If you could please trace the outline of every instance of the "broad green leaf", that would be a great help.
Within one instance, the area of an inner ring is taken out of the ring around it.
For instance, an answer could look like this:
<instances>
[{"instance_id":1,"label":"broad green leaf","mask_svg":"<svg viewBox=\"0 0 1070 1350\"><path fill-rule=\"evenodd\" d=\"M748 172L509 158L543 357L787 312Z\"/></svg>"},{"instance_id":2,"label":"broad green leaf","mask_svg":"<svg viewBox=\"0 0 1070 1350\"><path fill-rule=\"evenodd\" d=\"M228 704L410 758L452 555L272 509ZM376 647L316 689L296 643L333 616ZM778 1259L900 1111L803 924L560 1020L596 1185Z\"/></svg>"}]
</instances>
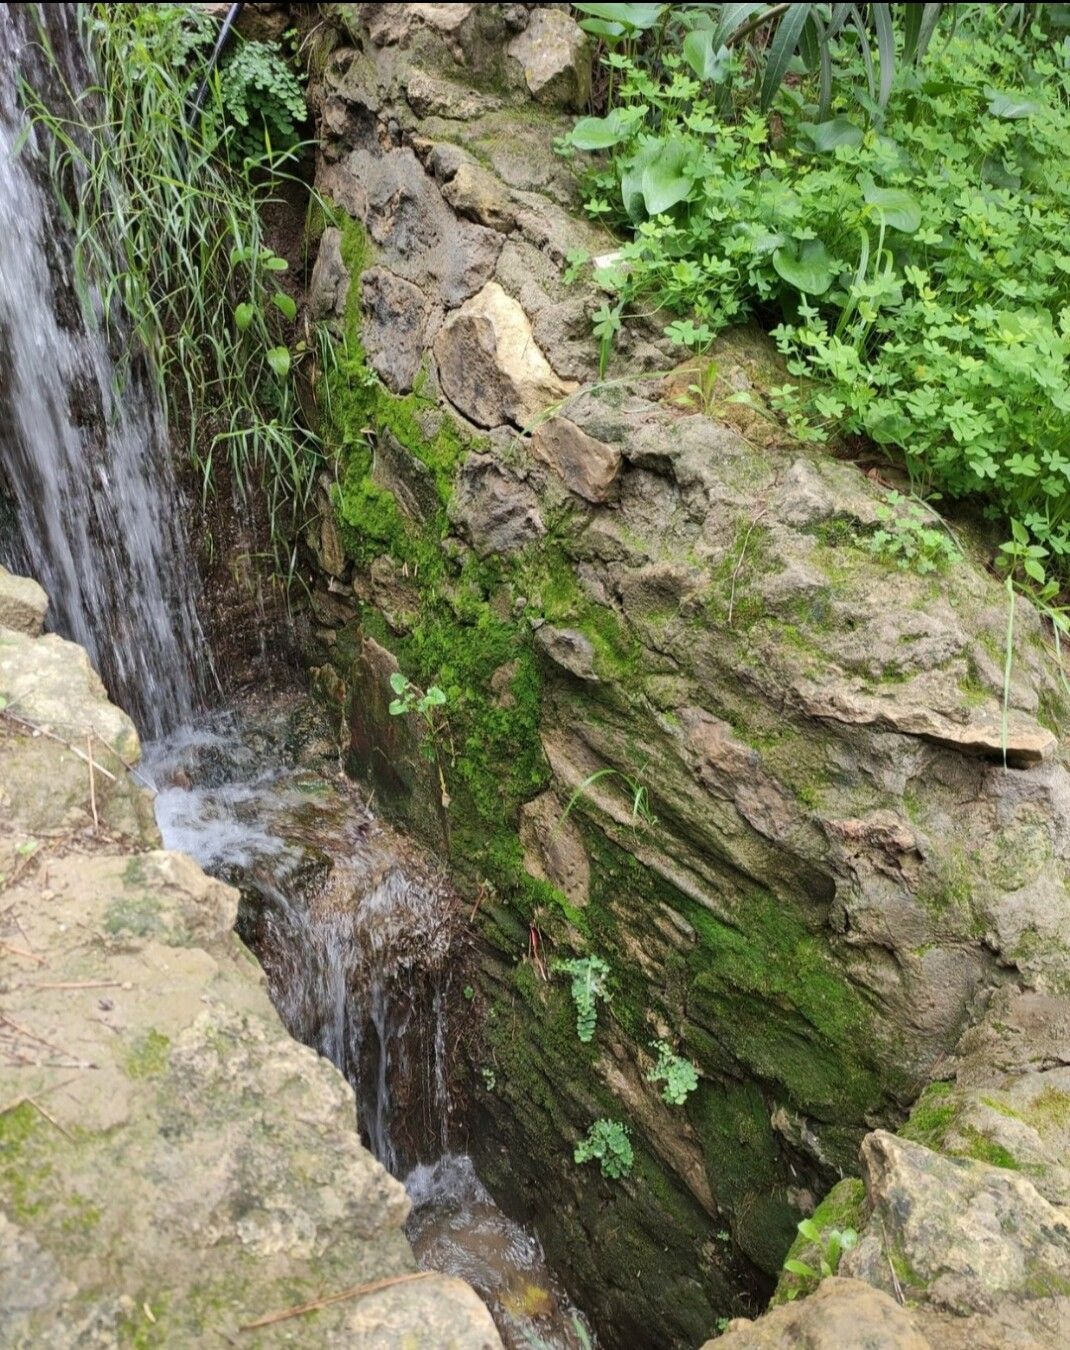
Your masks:
<instances>
[{"instance_id":1,"label":"broad green leaf","mask_svg":"<svg viewBox=\"0 0 1070 1350\"><path fill-rule=\"evenodd\" d=\"M881 211L888 225L904 233L912 234L920 228L922 217L921 206L911 194L900 188L880 188L868 183L864 189L864 199L868 204L877 208Z\"/></svg>"},{"instance_id":2,"label":"broad green leaf","mask_svg":"<svg viewBox=\"0 0 1070 1350\"><path fill-rule=\"evenodd\" d=\"M406 676L399 671L391 672L389 679L390 685L394 692L400 694L404 693L408 687L409 682Z\"/></svg>"},{"instance_id":3,"label":"broad green leaf","mask_svg":"<svg viewBox=\"0 0 1070 1350\"><path fill-rule=\"evenodd\" d=\"M715 35L711 29L693 30L684 40L682 47L682 54L700 80L717 84L723 80L730 66L730 53L726 47L715 44Z\"/></svg>"},{"instance_id":4,"label":"broad green leaf","mask_svg":"<svg viewBox=\"0 0 1070 1350\"><path fill-rule=\"evenodd\" d=\"M244 302L236 306L234 313L234 318L235 326L241 331L245 331L250 327L255 313L255 307L250 303Z\"/></svg>"},{"instance_id":5,"label":"broad green leaf","mask_svg":"<svg viewBox=\"0 0 1070 1350\"><path fill-rule=\"evenodd\" d=\"M773 254L773 264L778 275L796 289L807 294L820 295L828 289L832 280L831 262L823 244L816 239L798 245L794 243L776 249Z\"/></svg>"},{"instance_id":6,"label":"broad green leaf","mask_svg":"<svg viewBox=\"0 0 1070 1350\"><path fill-rule=\"evenodd\" d=\"M284 346L276 346L266 351L266 358L271 369L280 380L285 379L289 374L291 363L291 356L288 348Z\"/></svg>"},{"instance_id":7,"label":"broad green leaf","mask_svg":"<svg viewBox=\"0 0 1070 1350\"><path fill-rule=\"evenodd\" d=\"M840 116L829 121L818 123L799 123L799 131L803 133L818 152L829 153L841 146L857 146L862 143L864 132L846 117Z\"/></svg>"},{"instance_id":8,"label":"broad green leaf","mask_svg":"<svg viewBox=\"0 0 1070 1350\"><path fill-rule=\"evenodd\" d=\"M622 4L596 4L575 4L574 8L584 14L613 23L618 23L634 30L645 30L653 27L667 6L656 3Z\"/></svg>"},{"instance_id":9,"label":"broad green leaf","mask_svg":"<svg viewBox=\"0 0 1070 1350\"><path fill-rule=\"evenodd\" d=\"M806 1263L795 1258L790 1258L784 1261L784 1269L803 1278L810 1279L816 1279L819 1273Z\"/></svg>"},{"instance_id":10,"label":"broad green leaf","mask_svg":"<svg viewBox=\"0 0 1070 1350\"><path fill-rule=\"evenodd\" d=\"M690 159L690 149L686 141L680 138L674 138L662 145L660 153L642 172L641 189L646 210L651 217L662 214L687 197L692 187L692 180L683 172Z\"/></svg>"},{"instance_id":11,"label":"broad green leaf","mask_svg":"<svg viewBox=\"0 0 1070 1350\"><path fill-rule=\"evenodd\" d=\"M804 1219L797 1225L799 1233L810 1242L820 1244L822 1235L816 1224L810 1219Z\"/></svg>"},{"instance_id":12,"label":"broad green leaf","mask_svg":"<svg viewBox=\"0 0 1070 1350\"><path fill-rule=\"evenodd\" d=\"M1027 118L1041 110L1042 104L1019 93L1008 93L986 86L985 95L989 99L988 110L991 115L1006 120L1017 120Z\"/></svg>"},{"instance_id":13,"label":"broad green leaf","mask_svg":"<svg viewBox=\"0 0 1070 1350\"><path fill-rule=\"evenodd\" d=\"M753 16L768 7L759 1L758 3L731 3L721 5L716 33L718 45L727 42L743 24Z\"/></svg>"},{"instance_id":14,"label":"broad green leaf","mask_svg":"<svg viewBox=\"0 0 1070 1350\"><path fill-rule=\"evenodd\" d=\"M582 30L593 36L611 39L619 38L627 31L623 25L609 22L601 19L589 18L581 21L579 25Z\"/></svg>"},{"instance_id":15,"label":"broad green leaf","mask_svg":"<svg viewBox=\"0 0 1070 1350\"><path fill-rule=\"evenodd\" d=\"M288 295L280 291L278 291L273 294L272 300L277 309L288 319L292 320L296 317L297 307L295 301Z\"/></svg>"},{"instance_id":16,"label":"broad green leaf","mask_svg":"<svg viewBox=\"0 0 1070 1350\"><path fill-rule=\"evenodd\" d=\"M264 268L269 271L280 272L288 269L288 263L285 259L273 254L269 254L263 261Z\"/></svg>"},{"instance_id":17,"label":"broad green leaf","mask_svg":"<svg viewBox=\"0 0 1070 1350\"><path fill-rule=\"evenodd\" d=\"M578 149L591 151L610 148L625 140L631 132L632 120L621 108L615 108L604 118L589 117L581 119L572 130L568 140Z\"/></svg>"}]
</instances>

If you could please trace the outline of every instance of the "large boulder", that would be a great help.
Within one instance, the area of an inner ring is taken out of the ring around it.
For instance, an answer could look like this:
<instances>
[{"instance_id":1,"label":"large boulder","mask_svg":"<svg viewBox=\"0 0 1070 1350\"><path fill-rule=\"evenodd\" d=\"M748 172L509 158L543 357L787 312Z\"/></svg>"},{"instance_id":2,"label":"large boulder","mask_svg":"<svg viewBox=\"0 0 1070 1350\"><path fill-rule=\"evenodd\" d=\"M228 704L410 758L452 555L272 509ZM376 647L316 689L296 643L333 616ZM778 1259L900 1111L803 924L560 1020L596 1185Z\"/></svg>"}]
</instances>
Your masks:
<instances>
[{"instance_id":1,"label":"large boulder","mask_svg":"<svg viewBox=\"0 0 1070 1350\"><path fill-rule=\"evenodd\" d=\"M206 875L186 855L159 850L149 796L137 782L137 739L129 719L109 702L83 651L67 641L0 630L0 943L5 967L0 1032L0 1323L4 1345L208 1344L233 1341L247 1325L269 1318L257 1333L257 1344L284 1345L311 1335L321 1346L452 1346L459 1350L498 1350L501 1343L485 1308L464 1283L434 1275L418 1276L402 1227L410 1206L404 1190L360 1144L352 1089L326 1059L288 1037L265 991L263 974L234 932L238 892ZM313 1322L290 1311L327 1296Z\"/></svg>"}]
</instances>

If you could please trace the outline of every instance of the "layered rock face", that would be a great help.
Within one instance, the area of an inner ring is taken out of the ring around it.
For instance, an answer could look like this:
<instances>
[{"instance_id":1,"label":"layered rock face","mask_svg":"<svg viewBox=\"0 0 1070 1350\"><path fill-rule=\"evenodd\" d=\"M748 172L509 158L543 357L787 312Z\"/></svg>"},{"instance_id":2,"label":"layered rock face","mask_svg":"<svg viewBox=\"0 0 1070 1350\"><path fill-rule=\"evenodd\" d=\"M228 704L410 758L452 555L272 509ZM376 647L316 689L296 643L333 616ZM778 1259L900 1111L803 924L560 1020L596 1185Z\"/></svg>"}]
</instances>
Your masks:
<instances>
[{"instance_id":1,"label":"layered rock face","mask_svg":"<svg viewBox=\"0 0 1070 1350\"><path fill-rule=\"evenodd\" d=\"M884 489L852 464L796 445L738 402L707 413L684 377L656 378L671 362L654 337L630 334L609 380L600 380L588 317L598 298L561 280L570 252L604 253L612 243L574 217L567 167L551 150L570 118L560 105L586 87L583 42L559 15L552 46L534 40L544 6L338 6L341 27L318 89L322 147L317 184L333 205L320 236L311 305L338 338L325 433L339 454L339 481L324 483L321 521L307 541L319 560L309 661L342 726L353 769L377 783L383 805L437 843L471 885L480 957L472 980L483 1032L472 1037L473 1149L497 1196L537 1222L549 1253L611 1345L696 1345L730 1312L756 1311L778 1272L797 1225L840 1175L865 1179L868 1199L851 1212L865 1236L843 1271L870 1288L830 1286L812 1306L887 1296L888 1344L916 1344L946 1322L997 1345L1002 1308L1022 1306L1021 1332L1055 1345L1063 1278L1062 1134L1036 1106L1060 1049L1030 1062L1036 1008L1065 1018L1070 934L1070 787L1061 752L1064 700L1041 621L1021 603L1004 708L1005 591L972 557L937 577L890 568L869 547ZM612 996L590 1045L577 1041L567 979L552 969L554 955L598 955L610 964ZM627 1125L637 1158L631 1177L611 1183L572 1162L572 1146L598 1116ZM741 332L719 344L719 391L753 394L781 378L762 340ZM698 1064L701 1084L682 1107L667 1105L646 1079L657 1039ZM390 675L399 668L419 686L440 685L449 699L438 728L389 715ZM948 1130L902 1143L890 1133L933 1079ZM982 1227L1004 1232L1006 1252L976 1273L968 1249ZM555 81L529 72L533 49L571 67ZM908 1325L899 1296L932 1310ZM776 1314L780 1325L808 1316L805 1303ZM959 1197L965 1229L946 1221Z\"/></svg>"},{"instance_id":2,"label":"layered rock face","mask_svg":"<svg viewBox=\"0 0 1070 1350\"><path fill-rule=\"evenodd\" d=\"M352 1089L329 1063L288 1037L268 998L260 969L233 932L238 892L206 876L188 857L160 850L149 795L136 781L137 736L131 721L109 702L82 649L55 636L40 636L44 593L0 570L0 1207L0 1340L6 1346L214 1345L233 1342L240 1328L261 1318L383 1279L384 1288L263 1327L256 1343L394 1347L401 1344L474 1350L501 1346L488 1313L466 1284L434 1275L397 1282L416 1271L402 1228L409 1206L404 1191L358 1142Z\"/></svg>"}]
</instances>

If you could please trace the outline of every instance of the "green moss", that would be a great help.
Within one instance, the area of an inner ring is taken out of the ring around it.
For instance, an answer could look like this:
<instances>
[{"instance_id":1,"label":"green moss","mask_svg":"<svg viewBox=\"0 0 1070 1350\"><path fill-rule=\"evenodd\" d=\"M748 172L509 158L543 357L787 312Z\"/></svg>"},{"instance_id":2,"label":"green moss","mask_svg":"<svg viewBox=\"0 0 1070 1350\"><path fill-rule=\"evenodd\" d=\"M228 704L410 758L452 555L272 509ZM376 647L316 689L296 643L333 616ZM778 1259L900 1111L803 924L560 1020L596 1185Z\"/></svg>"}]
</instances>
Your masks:
<instances>
[{"instance_id":1,"label":"green moss","mask_svg":"<svg viewBox=\"0 0 1070 1350\"><path fill-rule=\"evenodd\" d=\"M958 1106L951 1098L953 1091L952 1083L945 1082L934 1082L927 1087L915 1105L908 1120L900 1131L902 1137L934 1149L939 1149L958 1111Z\"/></svg>"},{"instance_id":2,"label":"green moss","mask_svg":"<svg viewBox=\"0 0 1070 1350\"><path fill-rule=\"evenodd\" d=\"M1045 1087L1038 1096L1023 1113L1025 1119L1042 1134L1049 1130L1061 1130L1070 1127L1070 1094L1052 1087Z\"/></svg>"},{"instance_id":3,"label":"green moss","mask_svg":"<svg viewBox=\"0 0 1070 1350\"><path fill-rule=\"evenodd\" d=\"M0 1113L0 1188L5 1206L15 1220L31 1220L43 1210L42 1188L53 1170L49 1164L38 1159L32 1145L37 1141L43 1120L31 1102L24 1102Z\"/></svg>"},{"instance_id":4,"label":"green moss","mask_svg":"<svg viewBox=\"0 0 1070 1350\"><path fill-rule=\"evenodd\" d=\"M104 916L104 927L106 932L112 935L127 933L139 937L148 937L165 932L165 925L161 917L162 905L157 897L149 894L136 898L116 900L109 905Z\"/></svg>"},{"instance_id":5,"label":"green moss","mask_svg":"<svg viewBox=\"0 0 1070 1350\"><path fill-rule=\"evenodd\" d=\"M126 1058L126 1072L133 1079L158 1076L166 1070L169 1058L170 1044L169 1038L153 1028L138 1038Z\"/></svg>"}]
</instances>

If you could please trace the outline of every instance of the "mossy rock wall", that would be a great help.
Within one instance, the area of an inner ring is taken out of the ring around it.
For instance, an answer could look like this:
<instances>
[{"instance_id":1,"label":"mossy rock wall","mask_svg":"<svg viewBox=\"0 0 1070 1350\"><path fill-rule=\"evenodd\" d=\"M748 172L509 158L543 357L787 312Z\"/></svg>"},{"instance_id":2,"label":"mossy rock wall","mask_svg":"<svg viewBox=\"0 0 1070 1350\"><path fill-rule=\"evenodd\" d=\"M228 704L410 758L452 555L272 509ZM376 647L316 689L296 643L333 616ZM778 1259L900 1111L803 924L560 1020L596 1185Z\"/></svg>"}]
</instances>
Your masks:
<instances>
[{"instance_id":1,"label":"mossy rock wall","mask_svg":"<svg viewBox=\"0 0 1070 1350\"><path fill-rule=\"evenodd\" d=\"M883 491L851 465L797 446L726 404L714 415L687 402L687 380L643 377L670 364L655 336L632 333L611 381L599 381L587 320L591 296L560 281L564 254L605 244L573 216L567 173L550 148L568 119L530 100L519 65L501 62L501 44L527 20L514 6L354 7L320 83L322 220L311 310L335 341L319 390L326 439L338 461L308 543L315 554L308 657L319 689L335 710L353 770L374 782L384 808L447 853L472 899L473 953L468 1028L472 1152L503 1203L535 1220L550 1255L611 1344L689 1345L769 1292L800 1220L839 1176L855 1172L866 1131L897 1124L992 992L1009 983L1060 993L1064 981L1070 798L1056 739L1064 708L1039 619L1020 606L1016 657L1003 718L1003 590L971 561L927 579L885 566L868 548ZM611 994L589 1045L577 1040L566 976L553 972L554 957L591 954L609 962ZM599 1116L626 1124L637 1157L631 1177L613 1183L571 1160L575 1143ZM740 332L715 352L727 388L761 393L777 371L764 342ZM697 1064L701 1082L683 1106L667 1106L647 1078L656 1039ZM447 693L445 714L433 728L388 713L391 670ZM458 10L448 34L422 11ZM404 11L385 26L372 11Z\"/></svg>"}]
</instances>

